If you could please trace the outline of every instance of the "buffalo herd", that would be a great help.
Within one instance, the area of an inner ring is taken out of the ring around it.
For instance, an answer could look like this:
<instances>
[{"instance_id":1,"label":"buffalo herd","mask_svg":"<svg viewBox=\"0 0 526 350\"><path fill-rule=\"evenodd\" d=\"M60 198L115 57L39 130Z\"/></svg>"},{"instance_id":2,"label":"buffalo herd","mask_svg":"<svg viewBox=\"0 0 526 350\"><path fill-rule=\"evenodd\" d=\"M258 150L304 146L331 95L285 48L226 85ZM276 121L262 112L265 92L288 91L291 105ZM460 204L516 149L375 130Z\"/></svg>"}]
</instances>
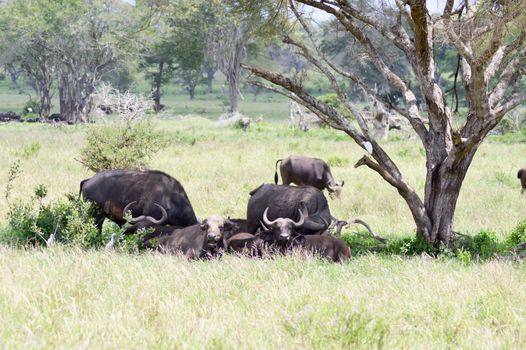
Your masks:
<instances>
[{"instance_id":1,"label":"buffalo herd","mask_svg":"<svg viewBox=\"0 0 526 350\"><path fill-rule=\"evenodd\" d=\"M180 254L190 258L210 257L228 251L255 257L275 253L283 253L297 249L302 249L335 262L341 262L351 258L351 252L346 242L330 234L329 230L335 230L337 236L348 222L335 219L331 214L328 202L322 191L324 189L338 197L344 182L336 183L327 164L322 159L294 156L279 161L283 185L277 185L277 172L274 184L263 184L251 191L245 219L226 218L214 215L198 221L188 196L180 183L168 174L158 171L113 170L100 172L80 183L80 193L83 198L93 203L96 208L95 221L99 232L106 217L120 226L129 223L124 234L132 234L141 229L146 233L142 237L145 246L165 253ZM152 245L154 238L158 243Z\"/></svg>"}]
</instances>

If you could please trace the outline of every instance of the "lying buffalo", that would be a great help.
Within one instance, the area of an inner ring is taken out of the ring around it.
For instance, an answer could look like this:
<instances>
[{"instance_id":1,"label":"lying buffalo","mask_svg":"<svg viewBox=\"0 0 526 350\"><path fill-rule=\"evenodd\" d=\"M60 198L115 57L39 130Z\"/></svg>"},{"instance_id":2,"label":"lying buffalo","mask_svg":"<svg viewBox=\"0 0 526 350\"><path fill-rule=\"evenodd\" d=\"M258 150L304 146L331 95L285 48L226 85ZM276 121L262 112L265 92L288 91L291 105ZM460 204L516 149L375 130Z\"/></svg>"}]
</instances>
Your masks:
<instances>
[{"instance_id":1,"label":"lying buffalo","mask_svg":"<svg viewBox=\"0 0 526 350\"><path fill-rule=\"evenodd\" d=\"M321 159L301 156L289 156L288 158L277 160L275 167L275 184L278 184L277 165L281 161L280 170L283 184L288 186L291 182L297 185L303 185L312 186L322 190L327 189L330 195L333 195L339 198L344 182L343 180L340 184L336 183L332 175L329 167L327 163Z\"/></svg>"},{"instance_id":2,"label":"lying buffalo","mask_svg":"<svg viewBox=\"0 0 526 350\"><path fill-rule=\"evenodd\" d=\"M327 200L319 189L308 186L289 186L269 184L263 184L251 192L247 208L247 232L254 234L261 226L260 222L265 219L268 222L274 222L277 218L290 219L289 224L293 226L293 232L300 234L315 234L320 233L327 229L332 219ZM279 225L277 222L272 225ZM282 220L278 222L282 225Z\"/></svg>"},{"instance_id":3,"label":"lying buffalo","mask_svg":"<svg viewBox=\"0 0 526 350\"><path fill-rule=\"evenodd\" d=\"M229 231L235 224L229 220L215 215L204 220L202 223L174 230L170 235L163 235L159 237L157 250L164 253L170 253L174 254L179 253L185 255L187 258L194 259L214 254L217 250L225 246L224 239L225 232Z\"/></svg>"},{"instance_id":4,"label":"lying buffalo","mask_svg":"<svg viewBox=\"0 0 526 350\"><path fill-rule=\"evenodd\" d=\"M258 236L245 232L241 232L231 236L231 237L226 240L225 250L230 250L242 255L254 257L262 256L266 249L266 245L264 241Z\"/></svg>"},{"instance_id":5,"label":"lying buffalo","mask_svg":"<svg viewBox=\"0 0 526 350\"><path fill-rule=\"evenodd\" d=\"M307 236L298 236L293 239L288 247L295 248L300 248L320 257L328 259L334 262L343 262L351 258L351 250L345 241L336 237L321 235L311 235Z\"/></svg>"},{"instance_id":6,"label":"lying buffalo","mask_svg":"<svg viewBox=\"0 0 526 350\"><path fill-rule=\"evenodd\" d=\"M198 223L193 208L183 187L176 179L162 172L158 171L113 170L100 172L88 179L81 181L80 186L80 193L85 199L94 203L98 209L96 216L96 224L100 232L105 218L109 218L121 226L126 222L124 218L124 208L133 202L131 207L132 217L141 218L141 220L135 220L135 224L124 233L134 233L138 228L150 225L147 218L158 218L163 217L163 210L166 210L166 218L161 223L181 227L191 226Z\"/></svg>"}]
</instances>

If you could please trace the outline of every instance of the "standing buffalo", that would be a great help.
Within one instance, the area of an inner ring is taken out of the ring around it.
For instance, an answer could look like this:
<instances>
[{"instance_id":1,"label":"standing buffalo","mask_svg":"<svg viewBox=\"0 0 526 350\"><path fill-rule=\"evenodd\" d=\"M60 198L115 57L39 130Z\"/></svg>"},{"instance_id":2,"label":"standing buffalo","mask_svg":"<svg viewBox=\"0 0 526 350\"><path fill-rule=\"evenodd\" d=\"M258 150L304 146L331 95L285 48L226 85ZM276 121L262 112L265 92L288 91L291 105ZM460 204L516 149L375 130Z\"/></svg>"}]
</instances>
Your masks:
<instances>
[{"instance_id":1,"label":"standing buffalo","mask_svg":"<svg viewBox=\"0 0 526 350\"><path fill-rule=\"evenodd\" d=\"M283 184L288 186L291 182L297 185L303 185L316 187L320 190L327 189L331 196L339 197L344 184L344 180L340 184L336 183L332 175L329 167L327 163L321 159L301 156L290 156L285 159L280 159L276 162L275 169L275 184L278 184L277 164L281 161L280 170Z\"/></svg>"},{"instance_id":2,"label":"standing buffalo","mask_svg":"<svg viewBox=\"0 0 526 350\"><path fill-rule=\"evenodd\" d=\"M524 193L526 190L526 167L519 169L517 176L520 180L521 184L521 193Z\"/></svg>"},{"instance_id":3,"label":"standing buffalo","mask_svg":"<svg viewBox=\"0 0 526 350\"><path fill-rule=\"evenodd\" d=\"M168 235L163 235L159 237L157 249L161 252L166 253L183 253L187 258L194 259L203 257L208 254L212 254L226 245L223 243L225 233L233 228L234 223L227 219L226 220L220 216L214 215L204 220L201 224L197 224L175 230Z\"/></svg>"},{"instance_id":4,"label":"standing buffalo","mask_svg":"<svg viewBox=\"0 0 526 350\"><path fill-rule=\"evenodd\" d=\"M121 226L126 222L124 218L124 207L131 208L132 216L142 220L135 220L135 225L128 229L125 233L133 233L138 229L152 224L145 223L151 218L165 217L162 210L166 210L166 217L162 223L182 227L198 224L193 208L183 187L176 179L160 171L111 170L100 172L88 179L81 181L80 186L80 192L85 199L94 203L98 208L96 219L96 224L100 232L105 218L109 218ZM127 205L133 203L131 207Z\"/></svg>"},{"instance_id":5,"label":"standing buffalo","mask_svg":"<svg viewBox=\"0 0 526 350\"><path fill-rule=\"evenodd\" d=\"M280 230L285 236L288 229L290 233L307 234L316 234L322 232L327 229L332 220L332 218L327 201L323 194L319 189L308 186L289 186L269 184L263 184L251 192L247 208L247 232L254 234L261 226L259 222L263 220L265 224L271 223L275 230L280 225ZM276 221L278 218L290 220L280 220ZM289 229L293 226L293 230Z\"/></svg>"}]
</instances>

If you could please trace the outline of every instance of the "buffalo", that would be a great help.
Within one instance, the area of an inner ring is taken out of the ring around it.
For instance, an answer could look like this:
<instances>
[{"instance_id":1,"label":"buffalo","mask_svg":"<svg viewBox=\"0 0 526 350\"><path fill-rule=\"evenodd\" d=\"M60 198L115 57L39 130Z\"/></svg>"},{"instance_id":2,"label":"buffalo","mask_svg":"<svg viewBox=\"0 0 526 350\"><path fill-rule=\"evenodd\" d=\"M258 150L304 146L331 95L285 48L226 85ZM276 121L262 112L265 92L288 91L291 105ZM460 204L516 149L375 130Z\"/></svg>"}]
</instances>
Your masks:
<instances>
[{"instance_id":1,"label":"buffalo","mask_svg":"<svg viewBox=\"0 0 526 350\"><path fill-rule=\"evenodd\" d=\"M89 179L80 182L80 193L85 199L94 203L98 210L95 219L100 233L105 218L109 218L121 226L126 222L124 215L124 208L133 202L131 208L132 216L142 220L135 220L134 225L127 229L125 233L133 233L139 228L148 226L152 224L148 219L162 217L165 209L167 217L161 223L175 226L184 227L199 224L188 197L182 185L174 178L162 172L158 171L112 170L99 172Z\"/></svg>"},{"instance_id":2,"label":"buffalo","mask_svg":"<svg viewBox=\"0 0 526 350\"><path fill-rule=\"evenodd\" d=\"M266 245L263 239L258 236L245 232L241 232L233 235L226 240L225 247L226 250L231 250L239 254L254 257L258 257L263 255L263 253L266 249Z\"/></svg>"},{"instance_id":3,"label":"buffalo","mask_svg":"<svg viewBox=\"0 0 526 350\"><path fill-rule=\"evenodd\" d=\"M343 262L351 258L351 250L345 241L339 238L323 235L310 235L308 236L298 236L292 239L292 240L288 247L295 248L300 248L313 254L330 260L334 262Z\"/></svg>"},{"instance_id":4,"label":"buffalo","mask_svg":"<svg viewBox=\"0 0 526 350\"><path fill-rule=\"evenodd\" d=\"M278 160L275 165L275 184L279 183L278 182L277 165L281 162L280 169L283 185L288 185L291 183L298 185L312 186L320 190L327 189L331 197L334 196L338 198L344 185L344 180L339 184L335 182L327 163L321 159L301 156L290 156L287 158Z\"/></svg>"},{"instance_id":5,"label":"buffalo","mask_svg":"<svg viewBox=\"0 0 526 350\"><path fill-rule=\"evenodd\" d=\"M268 184L264 184L250 192L251 197L248 202L247 211L247 232L254 234L258 229L262 227L260 223L262 220L267 225L271 222L274 230L279 226L284 228L279 230L286 235L286 231L293 232L299 234L316 234L321 233L327 229L332 220L332 216L330 212L327 200L319 189L309 186L291 186ZM275 220L279 218L284 219L290 219L285 226L283 220ZM294 229L289 230L290 226Z\"/></svg>"},{"instance_id":6,"label":"buffalo","mask_svg":"<svg viewBox=\"0 0 526 350\"><path fill-rule=\"evenodd\" d=\"M225 246L224 237L225 233L233 228L234 223L227 219L225 219L220 216L215 215L206 219L201 223L178 229L173 230L173 232L167 235L161 235L158 240L157 250L163 253L180 253L191 259L201 258L207 255L212 255Z\"/></svg>"},{"instance_id":7,"label":"buffalo","mask_svg":"<svg viewBox=\"0 0 526 350\"><path fill-rule=\"evenodd\" d=\"M520 180L521 184L521 194L523 194L526 190L526 167L519 169L517 176Z\"/></svg>"}]
</instances>

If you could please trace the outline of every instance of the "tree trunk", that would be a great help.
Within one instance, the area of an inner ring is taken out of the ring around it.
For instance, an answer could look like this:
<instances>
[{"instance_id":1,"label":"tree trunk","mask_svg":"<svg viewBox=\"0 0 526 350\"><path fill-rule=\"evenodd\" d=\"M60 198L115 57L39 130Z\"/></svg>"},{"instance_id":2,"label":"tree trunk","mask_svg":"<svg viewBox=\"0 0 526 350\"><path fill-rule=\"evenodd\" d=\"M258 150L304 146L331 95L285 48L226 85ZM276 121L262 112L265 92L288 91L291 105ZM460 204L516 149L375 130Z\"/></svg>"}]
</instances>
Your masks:
<instances>
[{"instance_id":1,"label":"tree trunk","mask_svg":"<svg viewBox=\"0 0 526 350\"><path fill-rule=\"evenodd\" d=\"M190 83L188 87L189 97L192 102L195 98L195 88L196 88L195 84L191 83L191 85Z\"/></svg>"},{"instance_id":2,"label":"tree trunk","mask_svg":"<svg viewBox=\"0 0 526 350\"><path fill-rule=\"evenodd\" d=\"M211 95L213 91L212 86L213 79L215 74L215 69L211 68L208 68L206 74L207 72L207 95Z\"/></svg>"},{"instance_id":3,"label":"tree trunk","mask_svg":"<svg viewBox=\"0 0 526 350\"><path fill-rule=\"evenodd\" d=\"M427 165L426 190L424 205L427 218L424 223L417 223L417 234L421 235L426 238L429 242L437 246L442 243L448 247L451 243L454 215L459 194L464 180L470 165L478 148L478 143L465 153L462 152L453 163L443 162L440 166L434 167Z\"/></svg>"},{"instance_id":4,"label":"tree trunk","mask_svg":"<svg viewBox=\"0 0 526 350\"><path fill-rule=\"evenodd\" d=\"M238 98L238 85L237 80L235 76L235 73L231 73L227 78L229 87L229 91L230 105L229 113L234 114L235 114L239 113Z\"/></svg>"},{"instance_id":5,"label":"tree trunk","mask_svg":"<svg viewBox=\"0 0 526 350\"><path fill-rule=\"evenodd\" d=\"M47 86L43 86L41 90L40 103L40 112L39 114L41 118L46 119L48 118L50 114L51 104L51 99L50 90Z\"/></svg>"},{"instance_id":6,"label":"tree trunk","mask_svg":"<svg viewBox=\"0 0 526 350\"><path fill-rule=\"evenodd\" d=\"M159 63L159 69L157 79L155 79L155 89L153 95L154 103L155 103L154 107L156 113L157 112L161 111L161 85L164 67L164 61L161 60Z\"/></svg>"}]
</instances>

